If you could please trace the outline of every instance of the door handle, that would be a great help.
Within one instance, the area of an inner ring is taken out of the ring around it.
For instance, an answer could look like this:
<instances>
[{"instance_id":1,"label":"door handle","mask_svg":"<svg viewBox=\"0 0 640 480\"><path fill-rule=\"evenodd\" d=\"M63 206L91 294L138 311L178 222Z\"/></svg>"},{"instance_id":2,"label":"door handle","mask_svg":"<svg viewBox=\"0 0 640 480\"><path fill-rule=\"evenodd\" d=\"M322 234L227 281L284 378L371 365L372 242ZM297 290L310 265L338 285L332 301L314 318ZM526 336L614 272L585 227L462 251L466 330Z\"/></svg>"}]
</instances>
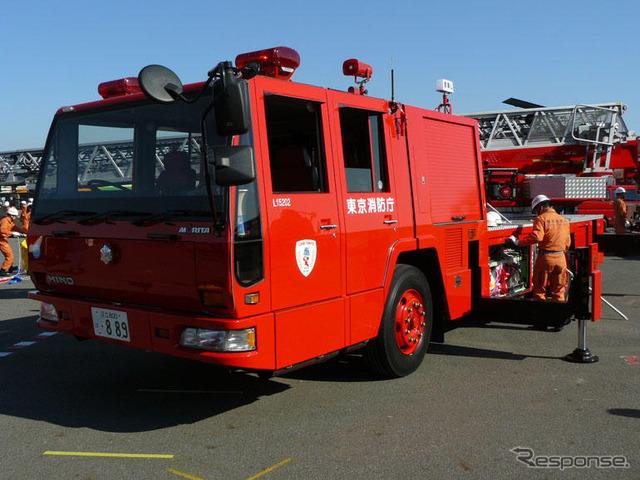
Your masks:
<instances>
[{"instance_id":1,"label":"door handle","mask_svg":"<svg viewBox=\"0 0 640 480\"><path fill-rule=\"evenodd\" d=\"M398 222L398 220L396 219L392 220L384 220L383 223L388 225L393 224L399 223Z\"/></svg>"},{"instance_id":2,"label":"door handle","mask_svg":"<svg viewBox=\"0 0 640 480\"><path fill-rule=\"evenodd\" d=\"M339 228L337 224L329 224L327 225L321 225L320 228L322 230L327 230Z\"/></svg>"},{"instance_id":3,"label":"door handle","mask_svg":"<svg viewBox=\"0 0 640 480\"><path fill-rule=\"evenodd\" d=\"M453 218L452 216L452 221L461 221L465 220L466 217L464 216L454 216Z\"/></svg>"}]
</instances>

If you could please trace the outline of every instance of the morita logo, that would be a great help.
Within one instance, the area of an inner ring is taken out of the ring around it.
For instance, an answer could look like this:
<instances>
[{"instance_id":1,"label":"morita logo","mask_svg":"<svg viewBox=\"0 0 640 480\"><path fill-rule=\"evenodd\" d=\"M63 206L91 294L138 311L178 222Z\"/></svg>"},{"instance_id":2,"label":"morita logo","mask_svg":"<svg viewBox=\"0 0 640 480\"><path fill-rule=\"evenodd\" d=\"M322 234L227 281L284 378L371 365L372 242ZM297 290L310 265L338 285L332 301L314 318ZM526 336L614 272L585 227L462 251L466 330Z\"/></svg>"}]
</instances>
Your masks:
<instances>
[{"instance_id":1,"label":"morita logo","mask_svg":"<svg viewBox=\"0 0 640 480\"><path fill-rule=\"evenodd\" d=\"M210 227L197 227L190 226L186 227L181 227L178 232L184 234L188 233L195 234L209 234L211 230Z\"/></svg>"},{"instance_id":2,"label":"morita logo","mask_svg":"<svg viewBox=\"0 0 640 480\"><path fill-rule=\"evenodd\" d=\"M50 284L58 284L71 285L75 285L75 281L72 277L68 277L52 275L47 275L47 283Z\"/></svg>"}]
</instances>

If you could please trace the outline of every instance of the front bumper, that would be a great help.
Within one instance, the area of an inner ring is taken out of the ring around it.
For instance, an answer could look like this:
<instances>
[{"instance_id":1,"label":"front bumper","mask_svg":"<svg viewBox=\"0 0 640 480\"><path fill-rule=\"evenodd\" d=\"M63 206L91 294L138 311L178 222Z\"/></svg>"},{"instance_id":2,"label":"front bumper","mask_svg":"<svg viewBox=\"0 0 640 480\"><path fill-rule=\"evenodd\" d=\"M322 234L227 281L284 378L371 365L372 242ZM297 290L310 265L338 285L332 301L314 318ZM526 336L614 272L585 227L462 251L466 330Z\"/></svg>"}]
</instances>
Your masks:
<instances>
[{"instance_id":1,"label":"front bumper","mask_svg":"<svg viewBox=\"0 0 640 480\"><path fill-rule=\"evenodd\" d=\"M209 317L138 306L123 305L115 303L66 298L35 291L28 294L31 299L53 305L57 311L58 321L47 320L40 317L36 324L45 329L67 333L78 337L94 339L133 347L141 349L226 366L254 370L275 370L275 361L274 315L270 313L239 319ZM179 344L181 334L185 328L198 328L228 330L247 329L255 326L257 349L249 352L213 352L184 347ZM96 335L91 311L91 307L123 312L127 314L129 333L129 341L123 341Z\"/></svg>"}]
</instances>

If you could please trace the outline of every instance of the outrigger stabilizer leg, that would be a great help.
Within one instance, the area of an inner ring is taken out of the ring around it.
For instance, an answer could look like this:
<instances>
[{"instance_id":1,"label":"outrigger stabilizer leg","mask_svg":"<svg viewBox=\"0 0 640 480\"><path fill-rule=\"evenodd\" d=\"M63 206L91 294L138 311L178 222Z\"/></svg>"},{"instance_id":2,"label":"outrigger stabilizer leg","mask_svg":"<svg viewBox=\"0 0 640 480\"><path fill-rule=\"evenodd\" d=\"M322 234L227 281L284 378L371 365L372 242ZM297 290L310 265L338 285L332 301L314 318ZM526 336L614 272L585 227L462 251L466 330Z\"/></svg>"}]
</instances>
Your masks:
<instances>
[{"instance_id":1,"label":"outrigger stabilizer leg","mask_svg":"<svg viewBox=\"0 0 640 480\"><path fill-rule=\"evenodd\" d=\"M586 328L587 322L592 321L592 314L589 310L590 296L590 288L589 284L590 278L588 266L588 261L589 249L585 248L576 249L577 270L577 278L574 279L575 288L570 292L577 307L577 311L575 316L579 324L579 330L578 347L571 353L565 356L564 360L575 363L594 363L599 361L598 357L590 352L587 346L587 337Z\"/></svg>"},{"instance_id":2,"label":"outrigger stabilizer leg","mask_svg":"<svg viewBox=\"0 0 640 480\"><path fill-rule=\"evenodd\" d=\"M578 348L563 358L567 361L575 363L593 363L598 362L599 358L589 350L586 345L586 323L591 320L579 319L579 341Z\"/></svg>"}]
</instances>

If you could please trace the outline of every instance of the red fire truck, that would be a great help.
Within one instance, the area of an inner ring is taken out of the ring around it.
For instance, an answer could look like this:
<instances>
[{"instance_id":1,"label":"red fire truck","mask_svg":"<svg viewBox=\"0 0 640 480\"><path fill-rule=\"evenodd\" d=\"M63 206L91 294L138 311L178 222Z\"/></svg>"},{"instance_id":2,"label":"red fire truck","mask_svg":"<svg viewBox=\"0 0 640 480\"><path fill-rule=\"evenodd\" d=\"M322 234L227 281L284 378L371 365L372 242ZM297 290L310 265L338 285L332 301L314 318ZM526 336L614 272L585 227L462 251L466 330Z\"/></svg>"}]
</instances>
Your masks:
<instances>
[{"instance_id":1,"label":"red fire truck","mask_svg":"<svg viewBox=\"0 0 640 480\"><path fill-rule=\"evenodd\" d=\"M235 64L220 62L204 83L184 86L172 71L156 65L145 67L137 77L101 84L102 100L58 110L46 144L28 240L30 273L37 289L30 297L41 302L39 326L48 329L230 367L271 374L362 347L375 370L385 376L403 376L419 367L430 341L440 341L454 319L471 318L562 325L570 319L597 320L600 315L600 256L592 237L604 226L593 216L570 217L573 243L568 258L576 277L566 303L538 302L528 299L534 248L505 247L506 237L531 231L532 217L488 227L477 121L366 96L364 86L373 69L354 59L344 62L343 73L354 77L359 87L343 92L294 83L290 78L301 61L295 50L280 47L237 56Z\"/></svg>"}]
</instances>

